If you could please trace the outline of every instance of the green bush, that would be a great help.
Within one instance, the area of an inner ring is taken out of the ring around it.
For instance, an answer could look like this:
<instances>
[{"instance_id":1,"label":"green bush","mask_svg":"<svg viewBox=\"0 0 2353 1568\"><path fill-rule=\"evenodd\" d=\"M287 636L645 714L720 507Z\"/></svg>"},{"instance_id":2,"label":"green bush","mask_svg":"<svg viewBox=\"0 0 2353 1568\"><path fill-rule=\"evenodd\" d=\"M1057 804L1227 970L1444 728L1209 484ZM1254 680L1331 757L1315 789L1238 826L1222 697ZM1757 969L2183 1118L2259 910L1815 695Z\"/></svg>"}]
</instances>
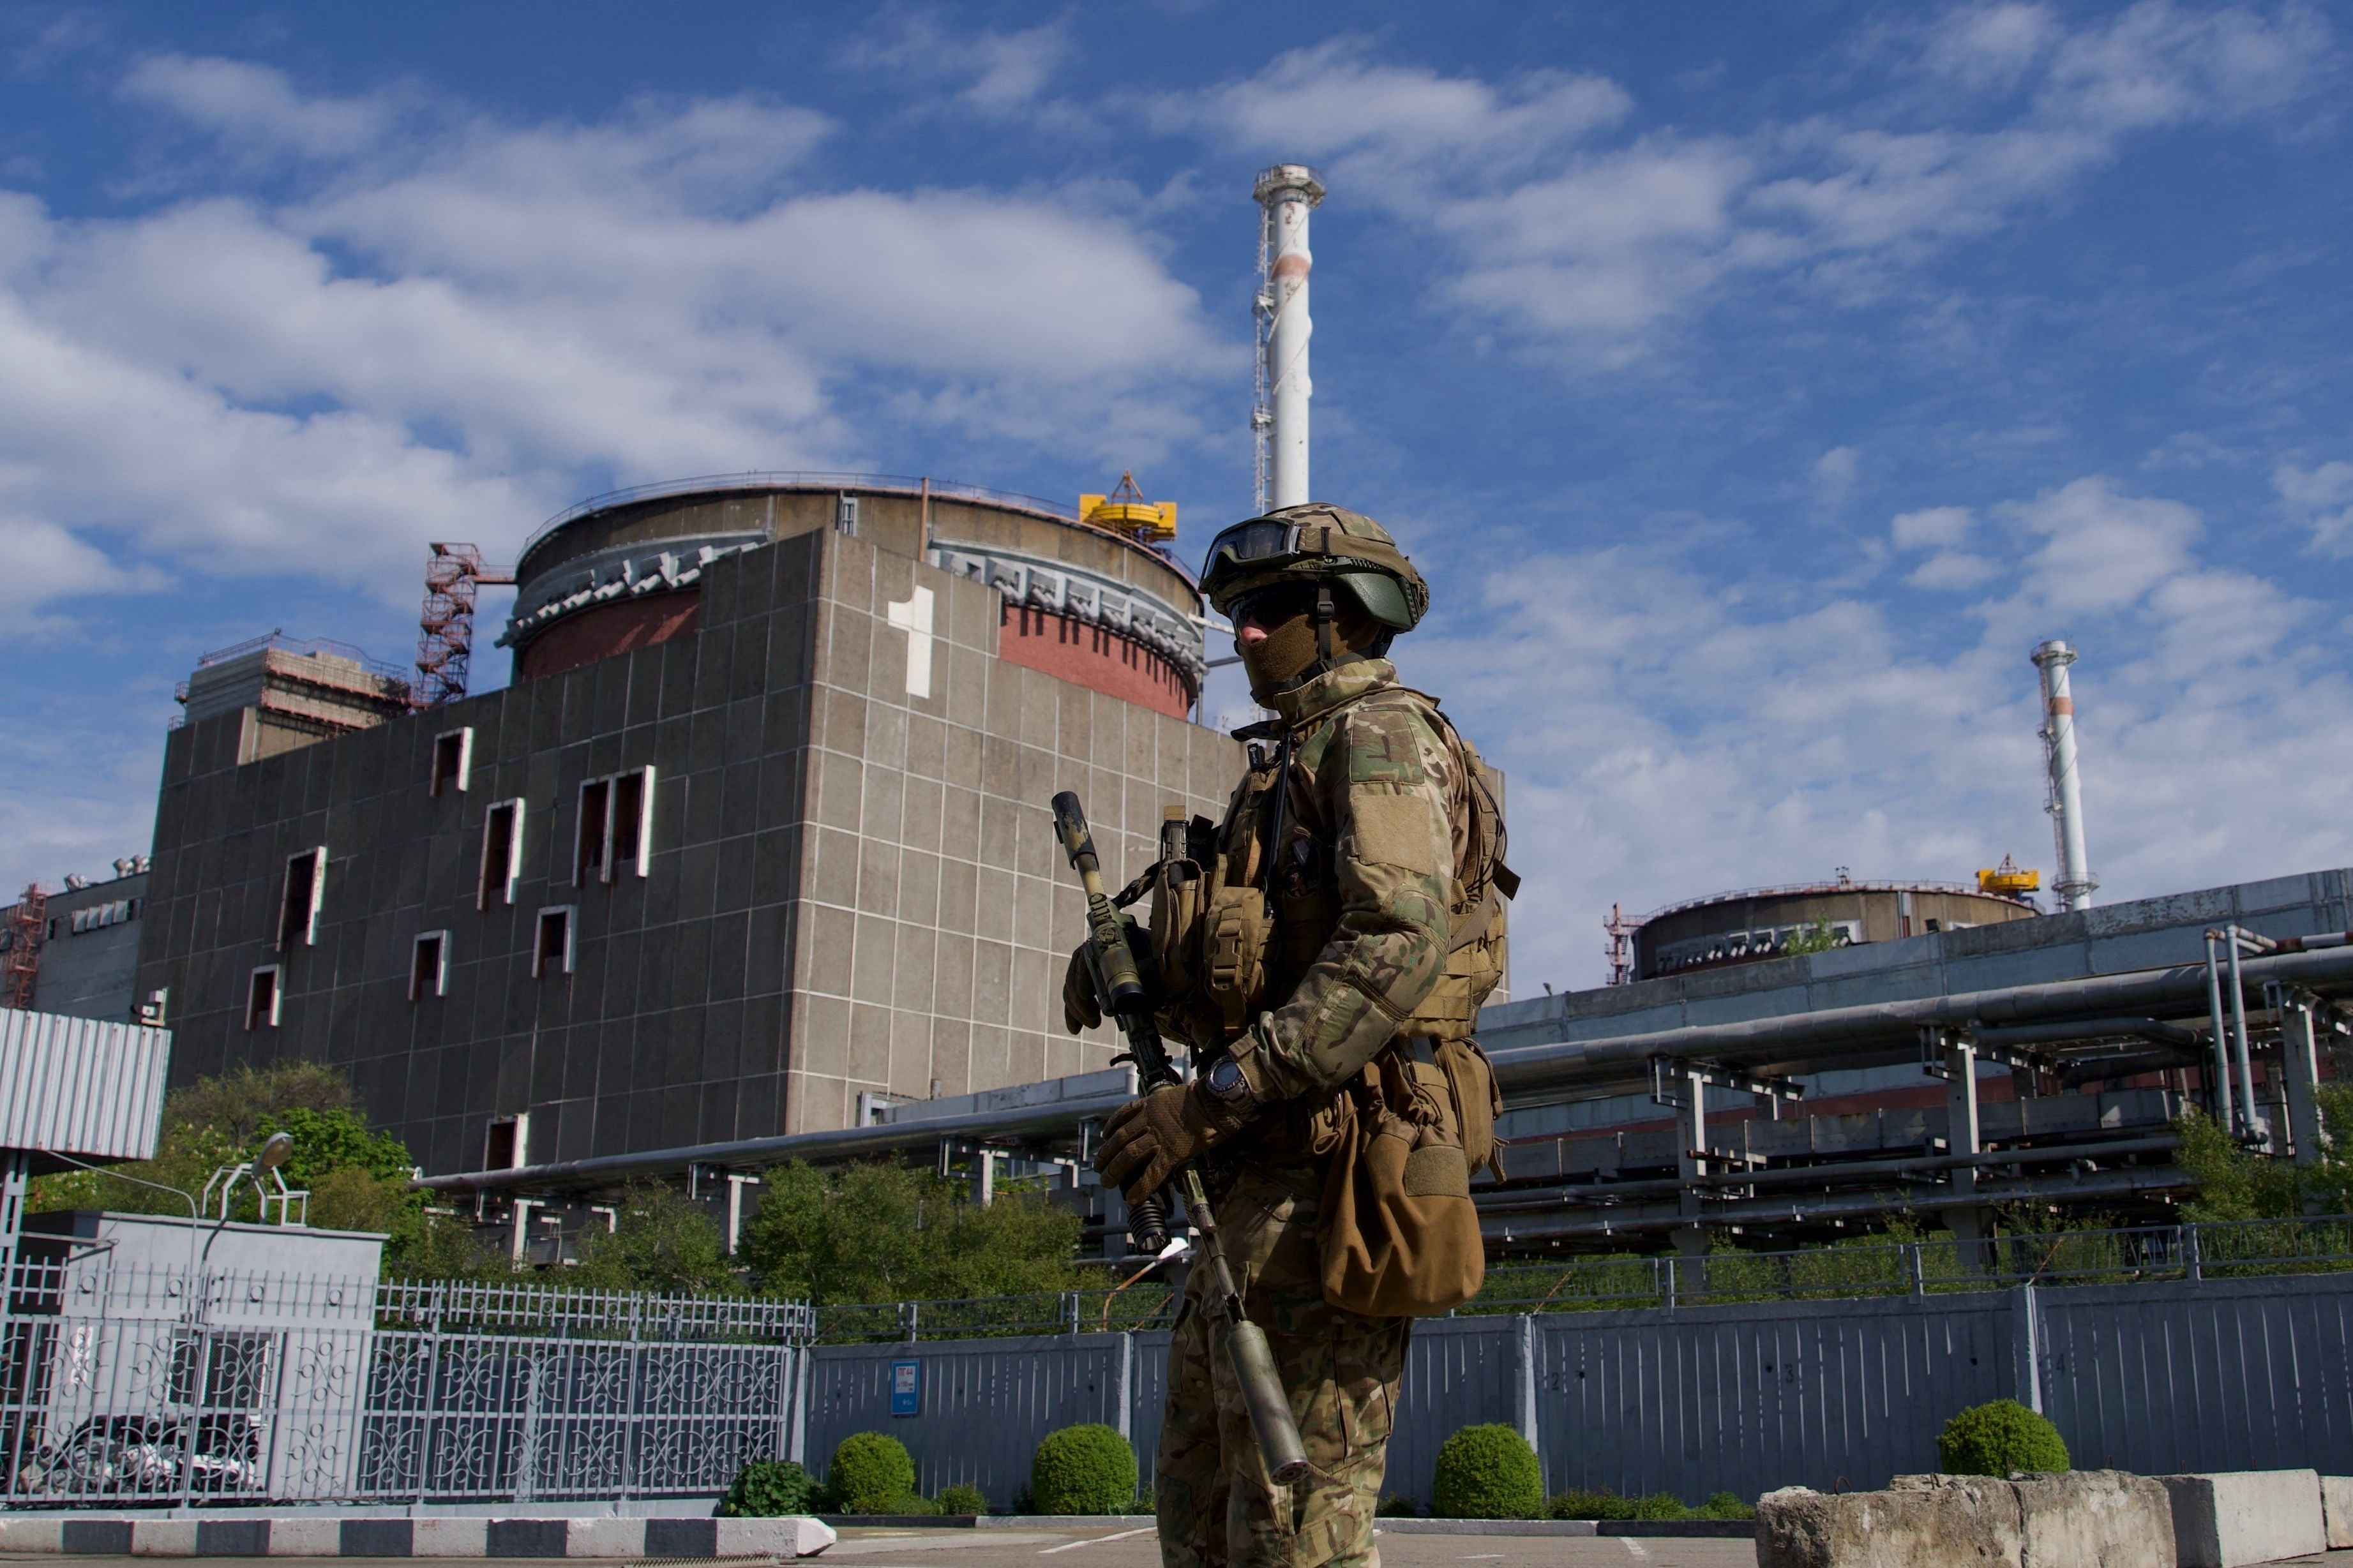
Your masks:
<instances>
[{"instance_id":1,"label":"green bush","mask_svg":"<svg viewBox=\"0 0 2353 1568\"><path fill-rule=\"evenodd\" d=\"M1692 1517L1694 1511L1686 1507L1678 1496L1666 1492L1656 1492L1630 1500L1631 1510L1630 1517L1636 1520L1675 1521Z\"/></svg>"},{"instance_id":2,"label":"green bush","mask_svg":"<svg viewBox=\"0 0 2353 1568\"><path fill-rule=\"evenodd\" d=\"M915 1493L915 1468L908 1450L898 1439L878 1432L862 1432L845 1437L834 1451L827 1478L826 1491L835 1512L851 1514L876 1514L900 1511L901 1500Z\"/></svg>"},{"instance_id":3,"label":"green bush","mask_svg":"<svg viewBox=\"0 0 2353 1568\"><path fill-rule=\"evenodd\" d=\"M1962 1411L1949 1421L1937 1439L1941 1465L1945 1474L2003 1476L2021 1471L2066 1471L2073 1467L2062 1436L2048 1419L2013 1400L2002 1399Z\"/></svg>"},{"instance_id":4,"label":"green bush","mask_svg":"<svg viewBox=\"0 0 2353 1568\"><path fill-rule=\"evenodd\" d=\"M1697 1511L1699 1517L1713 1519L1738 1521L1753 1520L1756 1516L1756 1508L1729 1490L1720 1490L1711 1495Z\"/></svg>"},{"instance_id":5,"label":"green bush","mask_svg":"<svg viewBox=\"0 0 2353 1568\"><path fill-rule=\"evenodd\" d=\"M1405 1495L1388 1495L1381 1498L1377 1507L1377 1517L1399 1518L1414 1518L1419 1516L1419 1510L1414 1500Z\"/></svg>"},{"instance_id":6,"label":"green bush","mask_svg":"<svg viewBox=\"0 0 2353 1568\"><path fill-rule=\"evenodd\" d=\"M977 1487L958 1482L944 1489L938 1495L936 1500L943 1513L949 1515L987 1515L989 1508L986 1496Z\"/></svg>"},{"instance_id":7,"label":"green bush","mask_svg":"<svg viewBox=\"0 0 2353 1568\"><path fill-rule=\"evenodd\" d=\"M1050 1433L1038 1447L1033 1460L1031 1489L1036 1512L1050 1515L1093 1515L1124 1513L1135 1504L1139 1466L1128 1440L1111 1426L1098 1423L1071 1426Z\"/></svg>"},{"instance_id":8,"label":"green bush","mask_svg":"<svg viewBox=\"0 0 2353 1568\"><path fill-rule=\"evenodd\" d=\"M1439 1451L1434 1467L1431 1512L1435 1517L1478 1519L1534 1519L1542 1517L1546 1508L1539 1464L1531 1447L1517 1431L1507 1426L1493 1424L1462 1427L1447 1439Z\"/></svg>"},{"instance_id":9,"label":"green bush","mask_svg":"<svg viewBox=\"0 0 2353 1568\"><path fill-rule=\"evenodd\" d=\"M1607 1521L1631 1518L1631 1502L1606 1488L1594 1490L1576 1488L1554 1497L1546 1510L1551 1519Z\"/></svg>"},{"instance_id":10,"label":"green bush","mask_svg":"<svg viewBox=\"0 0 2353 1568\"><path fill-rule=\"evenodd\" d=\"M911 1490L897 1497L887 1509L879 1511L892 1516L939 1516L946 1511L942 1504Z\"/></svg>"},{"instance_id":11,"label":"green bush","mask_svg":"<svg viewBox=\"0 0 2353 1568\"><path fill-rule=\"evenodd\" d=\"M801 1465L793 1461L754 1460L746 1463L739 1471L718 1509L720 1517L771 1518L810 1513L815 1484Z\"/></svg>"}]
</instances>

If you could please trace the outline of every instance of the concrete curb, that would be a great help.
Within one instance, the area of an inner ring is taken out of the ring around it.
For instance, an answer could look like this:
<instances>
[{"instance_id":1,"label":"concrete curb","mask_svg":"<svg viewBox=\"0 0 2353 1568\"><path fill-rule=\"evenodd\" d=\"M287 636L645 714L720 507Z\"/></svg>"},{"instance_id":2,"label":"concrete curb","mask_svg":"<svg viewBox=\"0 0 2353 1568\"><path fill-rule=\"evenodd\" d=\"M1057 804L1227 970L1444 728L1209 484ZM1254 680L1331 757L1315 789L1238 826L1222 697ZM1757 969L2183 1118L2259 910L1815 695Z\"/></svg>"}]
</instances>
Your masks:
<instances>
[{"instance_id":1,"label":"concrete curb","mask_svg":"<svg viewBox=\"0 0 2353 1568\"><path fill-rule=\"evenodd\" d=\"M274 1516L202 1519L79 1513L0 1518L0 1552L86 1555L193 1557L691 1558L815 1555L835 1542L836 1531L815 1518L795 1517L778 1519L514 1517L357 1518Z\"/></svg>"}]
</instances>

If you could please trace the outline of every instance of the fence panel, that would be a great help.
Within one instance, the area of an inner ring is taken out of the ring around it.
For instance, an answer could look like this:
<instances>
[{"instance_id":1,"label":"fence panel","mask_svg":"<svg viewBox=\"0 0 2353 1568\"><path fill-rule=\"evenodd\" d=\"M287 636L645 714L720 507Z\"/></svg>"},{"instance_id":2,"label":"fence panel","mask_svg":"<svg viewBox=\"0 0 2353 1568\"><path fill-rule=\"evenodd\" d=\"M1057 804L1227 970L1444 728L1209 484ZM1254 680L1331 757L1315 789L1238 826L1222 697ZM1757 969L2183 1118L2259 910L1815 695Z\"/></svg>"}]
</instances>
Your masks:
<instances>
[{"instance_id":1,"label":"fence panel","mask_svg":"<svg viewBox=\"0 0 2353 1568\"><path fill-rule=\"evenodd\" d=\"M1547 1315L1535 1323L1539 1444L1550 1490L1606 1488L1628 1496L1669 1490L1694 1503L1723 1489L1748 1498L1784 1485L1879 1487L1894 1474L1936 1469L1935 1434L1958 1408L2014 1393L2010 1295L1988 1293L1970 1297L1705 1308L1688 1310Z\"/></svg>"},{"instance_id":2,"label":"fence panel","mask_svg":"<svg viewBox=\"0 0 2353 1568\"><path fill-rule=\"evenodd\" d=\"M892 1345L827 1346L815 1350L807 1439L811 1468L821 1473L840 1438L865 1429L885 1431L905 1443L916 1463L918 1489L927 1497L956 1482L978 1487L1000 1509L1028 1487L1034 1447L1050 1430L1093 1421L1119 1426L1129 1409L1132 1350L1126 1335L1096 1333L967 1341L926 1341ZM894 1418L891 1413L892 1369L895 1361L917 1363L920 1414Z\"/></svg>"},{"instance_id":3,"label":"fence panel","mask_svg":"<svg viewBox=\"0 0 2353 1568\"><path fill-rule=\"evenodd\" d=\"M1130 1437L1138 1456L1140 1469L1147 1479L1152 1473L1158 1445L1166 1394L1168 1351L1174 1336L1170 1330L1141 1331L1131 1335L1133 1345L1130 1365Z\"/></svg>"},{"instance_id":4,"label":"fence panel","mask_svg":"<svg viewBox=\"0 0 2353 1568\"><path fill-rule=\"evenodd\" d=\"M2340 1274L2133 1288L2103 1287L2037 1291L2044 1405L2080 1467L2108 1466L2158 1474L2245 1468L2316 1468L2328 1474L2353 1474L2353 1291Z\"/></svg>"},{"instance_id":5,"label":"fence panel","mask_svg":"<svg viewBox=\"0 0 2353 1568\"><path fill-rule=\"evenodd\" d=\"M1429 1505L1436 1451L1448 1436L1463 1426L1486 1423L1516 1424L1515 1383L1520 1372L1520 1318L1511 1316L1435 1318L1412 1324L1382 1491Z\"/></svg>"}]
</instances>

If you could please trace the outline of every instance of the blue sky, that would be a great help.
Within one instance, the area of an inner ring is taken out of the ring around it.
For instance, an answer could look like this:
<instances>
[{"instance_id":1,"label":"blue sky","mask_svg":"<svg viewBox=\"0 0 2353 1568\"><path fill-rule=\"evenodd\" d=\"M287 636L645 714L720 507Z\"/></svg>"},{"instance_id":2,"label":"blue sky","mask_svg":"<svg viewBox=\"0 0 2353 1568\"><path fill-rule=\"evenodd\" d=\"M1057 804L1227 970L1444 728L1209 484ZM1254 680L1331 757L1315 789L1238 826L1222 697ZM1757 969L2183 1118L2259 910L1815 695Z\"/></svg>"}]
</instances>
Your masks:
<instances>
[{"instance_id":1,"label":"blue sky","mask_svg":"<svg viewBox=\"0 0 2353 1568\"><path fill-rule=\"evenodd\" d=\"M1067 500L1130 468L1184 509L1186 552L1247 509L1251 174L1279 158L1317 163L1333 192L1315 219L1315 489L1390 522L1433 579L1438 608L1399 655L1511 774L1514 855L1530 881L1515 920L1515 988L1598 980L1604 912L1829 873L1962 879L2007 851L2048 869L2030 647L2073 638L2091 846L2104 900L2352 862L2353 710L2343 595L2353 543L2346 15L2300 5L1068 6L0 6L0 606L16 641L0 702L0 886L100 868L145 844L171 689L200 652L280 626L409 658L425 541L470 538L501 559L549 512L611 485L753 467L925 473Z\"/></svg>"}]
</instances>

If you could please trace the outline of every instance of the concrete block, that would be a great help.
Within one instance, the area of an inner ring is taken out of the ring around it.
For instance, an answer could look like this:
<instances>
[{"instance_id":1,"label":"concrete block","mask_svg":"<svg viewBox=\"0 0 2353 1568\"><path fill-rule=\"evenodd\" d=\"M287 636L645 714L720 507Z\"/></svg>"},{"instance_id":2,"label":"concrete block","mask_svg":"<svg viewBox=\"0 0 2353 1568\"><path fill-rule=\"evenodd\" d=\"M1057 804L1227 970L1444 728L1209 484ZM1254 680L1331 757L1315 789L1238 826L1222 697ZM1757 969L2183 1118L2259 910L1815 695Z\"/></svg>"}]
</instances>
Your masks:
<instances>
[{"instance_id":1,"label":"concrete block","mask_svg":"<svg viewBox=\"0 0 2353 1568\"><path fill-rule=\"evenodd\" d=\"M2323 1476L2320 1480L2326 1536L2331 1551L2353 1547L2353 1478Z\"/></svg>"},{"instance_id":2,"label":"concrete block","mask_svg":"<svg viewBox=\"0 0 2353 1568\"><path fill-rule=\"evenodd\" d=\"M565 1521L566 1532L565 1554L570 1557L600 1558L645 1556L648 1521L641 1519L610 1518L588 1518Z\"/></svg>"},{"instance_id":3,"label":"concrete block","mask_svg":"<svg viewBox=\"0 0 2353 1568\"><path fill-rule=\"evenodd\" d=\"M692 1518L649 1518L645 1521L643 1554L654 1558L706 1558L718 1556L718 1519L712 1517Z\"/></svg>"},{"instance_id":4,"label":"concrete block","mask_svg":"<svg viewBox=\"0 0 2353 1568\"><path fill-rule=\"evenodd\" d=\"M48 1517L0 1518L0 1552L13 1553L25 1552L54 1553L62 1550L62 1519Z\"/></svg>"},{"instance_id":5,"label":"concrete block","mask_svg":"<svg viewBox=\"0 0 2353 1568\"><path fill-rule=\"evenodd\" d=\"M1829 1495L1797 1487L1768 1493L1759 1500L1755 1540L1758 1568L1924 1568L1967 1563L1974 1568L2022 1568L2019 1501L2010 1482L1984 1477L1898 1477L1886 1491Z\"/></svg>"},{"instance_id":6,"label":"concrete block","mask_svg":"<svg viewBox=\"0 0 2353 1568\"><path fill-rule=\"evenodd\" d=\"M69 1554L127 1556L132 1552L133 1521L121 1519L67 1519L60 1522L60 1551Z\"/></svg>"},{"instance_id":7,"label":"concrete block","mask_svg":"<svg viewBox=\"0 0 2353 1568\"><path fill-rule=\"evenodd\" d=\"M334 1518L280 1518L269 1520L266 1552L268 1556L327 1557L343 1554L343 1521Z\"/></svg>"},{"instance_id":8,"label":"concrete block","mask_svg":"<svg viewBox=\"0 0 2353 1568\"><path fill-rule=\"evenodd\" d=\"M561 1558L567 1555L569 1521L562 1518L490 1519L487 1522L484 1556L494 1557Z\"/></svg>"},{"instance_id":9,"label":"concrete block","mask_svg":"<svg viewBox=\"0 0 2353 1568\"><path fill-rule=\"evenodd\" d=\"M406 1518L375 1517L369 1518L343 1518L338 1522L338 1546L334 1554L357 1557L406 1557L414 1554L415 1521Z\"/></svg>"},{"instance_id":10,"label":"concrete block","mask_svg":"<svg viewBox=\"0 0 2353 1568\"><path fill-rule=\"evenodd\" d=\"M199 1522L194 1520L142 1520L133 1522L130 1554L136 1556L194 1556L197 1552Z\"/></svg>"},{"instance_id":11,"label":"concrete block","mask_svg":"<svg viewBox=\"0 0 2353 1568\"><path fill-rule=\"evenodd\" d=\"M198 1521L195 1547L197 1555L208 1557L263 1557L269 1554L272 1521L266 1518L227 1518Z\"/></svg>"},{"instance_id":12,"label":"concrete block","mask_svg":"<svg viewBox=\"0 0 2353 1568\"><path fill-rule=\"evenodd\" d=\"M715 1555L724 1557L772 1553L793 1556L812 1556L833 1545L837 1538L835 1531L819 1520L803 1515L774 1519L718 1519Z\"/></svg>"},{"instance_id":13,"label":"concrete block","mask_svg":"<svg viewBox=\"0 0 2353 1568\"><path fill-rule=\"evenodd\" d=\"M488 1556L487 1542L489 1521L481 1517L469 1518L418 1518L412 1521L410 1555L419 1557L482 1558Z\"/></svg>"},{"instance_id":14,"label":"concrete block","mask_svg":"<svg viewBox=\"0 0 2353 1568\"><path fill-rule=\"evenodd\" d=\"M2158 1478L2168 1492L2180 1568L2230 1568L2319 1553L2326 1550L2327 1536L2322 1510L2320 1481L2316 1470L2232 1471Z\"/></svg>"},{"instance_id":15,"label":"concrete block","mask_svg":"<svg viewBox=\"0 0 2353 1568\"><path fill-rule=\"evenodd\" d=\"M2177 1549L2168 1489L2154 1479L2113 1469L2023 1475L2011 1483L2020 1505L2021 1563L2027 1568L2080 1565L2084 1568L2175 1568Z\"/></svg>"}]
</instances>

